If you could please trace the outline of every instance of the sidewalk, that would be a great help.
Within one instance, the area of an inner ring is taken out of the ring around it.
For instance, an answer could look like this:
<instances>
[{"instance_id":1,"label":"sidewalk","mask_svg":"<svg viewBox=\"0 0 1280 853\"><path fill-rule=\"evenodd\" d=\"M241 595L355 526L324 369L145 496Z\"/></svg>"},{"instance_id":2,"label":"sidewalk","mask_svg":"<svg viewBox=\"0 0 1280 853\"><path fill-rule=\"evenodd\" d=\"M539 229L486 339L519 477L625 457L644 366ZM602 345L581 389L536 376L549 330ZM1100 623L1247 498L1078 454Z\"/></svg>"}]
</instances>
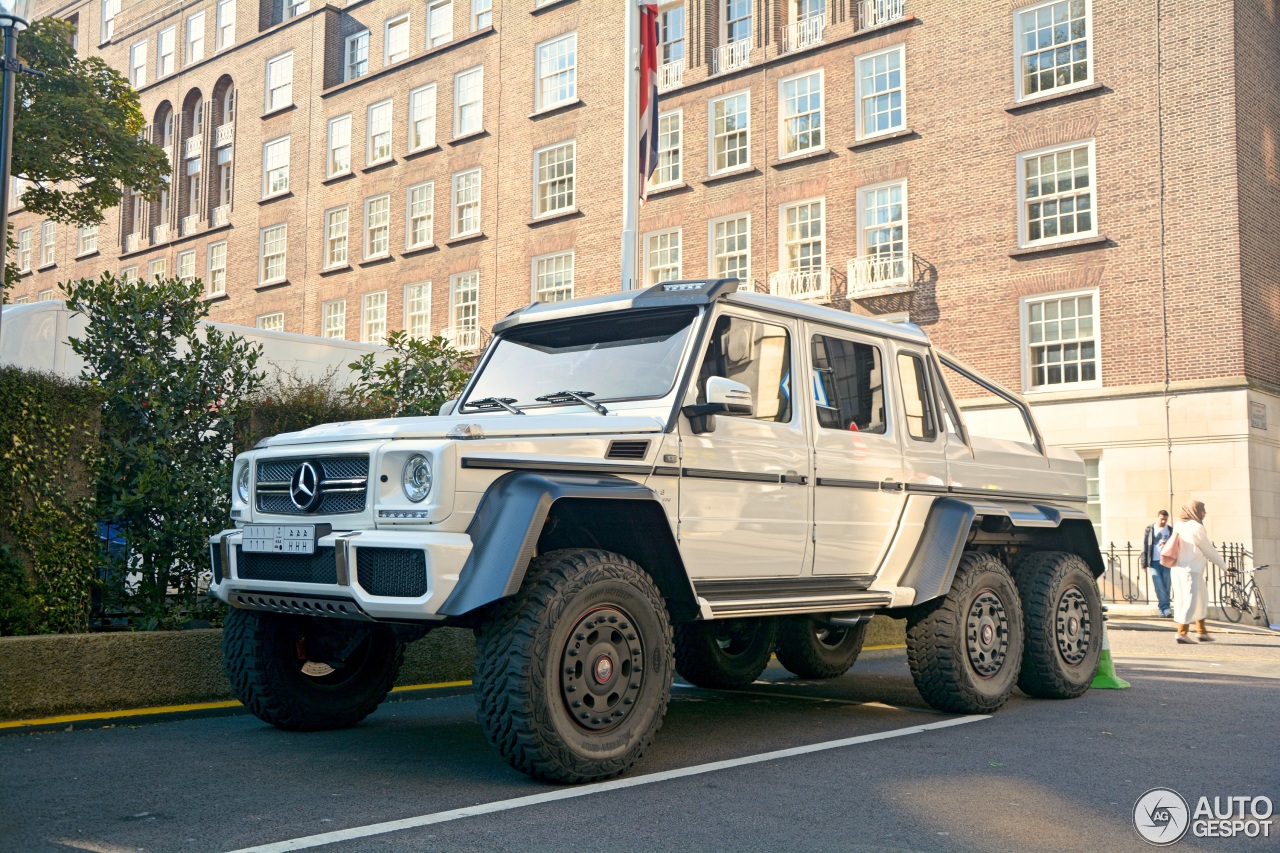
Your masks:
<instances>
[{"instance_id":1,"label":"sidewalk","mask_svg":"<svg viewBox=\"0 0 1280 853\"><path fill-rule=\"evenodd\" d=\"M1115 614L1113 605L1108 605L1107 629L1113 631L1175 631L1173 619L1141 614ZM1206 624L1211 633L1226 633L1276 637L1280 637L1279 631L1243 623L1237 624L1219 620L1207 619Z\"/></svg>"}]
</instances>

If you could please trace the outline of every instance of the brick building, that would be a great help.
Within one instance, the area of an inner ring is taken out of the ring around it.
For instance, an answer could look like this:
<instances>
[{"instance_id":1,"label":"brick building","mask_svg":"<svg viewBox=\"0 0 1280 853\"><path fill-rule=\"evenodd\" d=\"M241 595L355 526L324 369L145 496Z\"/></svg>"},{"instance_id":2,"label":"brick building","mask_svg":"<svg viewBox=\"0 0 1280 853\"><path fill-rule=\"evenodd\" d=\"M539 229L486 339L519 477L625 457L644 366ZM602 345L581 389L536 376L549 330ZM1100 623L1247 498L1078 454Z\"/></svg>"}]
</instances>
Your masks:
<instances>
[{"instance_id":1,"label":"brick building","mask_svg":"<svg viewBox=\"0 0 1280 853\"><path fill-rule=\"evenodd\" d=\"M1280 26L1274 4L1060 0L979 4L936 0L691 0L661 6L660 166L641 216L640 261L647 279L736 274L752 287L922 324L943 348L1032 398L1049 441L1078 449L1088 460L1103 539L1136 539L1155 510L1195 495L1211 505L1211 535L1250 543L1261 562L1280 561L1280 231ZM171 192L159 201L128 199L94 234L36 221L13 204L20 264L31 271L13 294L20 299L55 298L56 282L109 270L202 276L215 320L374 341L391 329L450 334L463 347L478 347L494 320L527 301L582 296L617 288L620 232L623 0L356 0L341 7L305 0L49 0L39 12L78 20L80 45L133 77L152 135L175 163ZM968 399L972 420L998 428L1001 415L982 398Z\"/></svg>"}]
</instances>

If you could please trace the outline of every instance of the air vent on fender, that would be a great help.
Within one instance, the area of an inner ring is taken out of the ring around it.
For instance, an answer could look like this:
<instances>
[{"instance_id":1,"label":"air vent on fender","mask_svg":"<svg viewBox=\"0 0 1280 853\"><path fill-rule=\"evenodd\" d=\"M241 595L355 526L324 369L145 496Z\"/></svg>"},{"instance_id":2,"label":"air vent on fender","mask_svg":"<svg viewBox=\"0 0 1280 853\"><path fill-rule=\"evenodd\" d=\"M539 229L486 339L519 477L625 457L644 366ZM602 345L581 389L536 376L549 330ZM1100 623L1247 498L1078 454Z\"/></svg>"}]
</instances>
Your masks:
<instances>
[{"instance_id":1,"label":"air vent on fender","mask_svg":"<svg viewBox=\"0 0 1280 853\"><path fill-rule=\"evenodd\" d=\"M650 442L646 440L614 440L610 444L605 458L611 459L643 460L646 455Z\"/></svg>"}]
</instances>

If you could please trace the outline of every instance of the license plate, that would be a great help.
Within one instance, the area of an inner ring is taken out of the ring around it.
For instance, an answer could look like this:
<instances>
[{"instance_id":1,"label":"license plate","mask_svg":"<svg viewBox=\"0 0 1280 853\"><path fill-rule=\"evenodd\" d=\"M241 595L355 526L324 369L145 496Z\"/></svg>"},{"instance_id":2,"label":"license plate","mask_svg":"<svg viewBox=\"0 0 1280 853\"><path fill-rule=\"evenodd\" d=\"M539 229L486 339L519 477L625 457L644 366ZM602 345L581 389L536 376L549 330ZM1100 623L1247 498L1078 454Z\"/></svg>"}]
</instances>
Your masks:
<instances>
[{"instance_id":1,"label":"license plate","mask_svg":"<svg viewBox=\"0 0 1280 853\"><path fill-rule=\"evenodd\" d=\"M282 525L248 524L243 528L242 548L246 553L278 553L307 555L314 554L317 535L316 525Z\"/></svg>"}]
</instances>

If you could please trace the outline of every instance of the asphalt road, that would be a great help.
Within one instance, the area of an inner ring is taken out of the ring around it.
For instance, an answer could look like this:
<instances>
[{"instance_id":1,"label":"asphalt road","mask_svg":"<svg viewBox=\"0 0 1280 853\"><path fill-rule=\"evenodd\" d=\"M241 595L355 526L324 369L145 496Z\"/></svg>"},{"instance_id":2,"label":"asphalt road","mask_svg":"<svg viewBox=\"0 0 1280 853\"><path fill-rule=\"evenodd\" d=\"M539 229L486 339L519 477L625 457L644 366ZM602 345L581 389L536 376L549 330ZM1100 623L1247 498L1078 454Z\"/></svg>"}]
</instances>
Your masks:
<instances>
[{"instance_id":1,"label":"asphalt road","mask_svg":"<svg viewBox=\"0 0 1280 853\"><path fill-rule=\"evenodd\" d=\"M1192 802L1202 796L1266 795L1280 807L1280 739L1275 735L1280 701L1280 636L1220 635L1212 646L1175 646L1170 633L1114 631L1111 641L1121 675L1134 685L1128 691L1093 691L1071 702L1035 701L1017 694L1001 712L988 718L962 718L930 712L914 690L902 650L868 651L848 675L829 682L799 682L774 664L758 684L738 693L718 693L677 685L665 726L643 764L623 781L584 789L547 786L512 771L484 741L466 692L390 702L352 731L300 735L278 731L245 714L0 737L0 852L58 851L222 853L249 848L339 851L593 851L1150 850L1133 829L1132 812L1137 798L1152 787L1171 787ZM1277 850L1280 816L1269 839L1183 839L1175 850ZM357 835L319 847L314 836L343 831ZM408 829L376 825L405 820ZM772 755L799 746L812 750Z\"/></svg>"}]
</instances>

